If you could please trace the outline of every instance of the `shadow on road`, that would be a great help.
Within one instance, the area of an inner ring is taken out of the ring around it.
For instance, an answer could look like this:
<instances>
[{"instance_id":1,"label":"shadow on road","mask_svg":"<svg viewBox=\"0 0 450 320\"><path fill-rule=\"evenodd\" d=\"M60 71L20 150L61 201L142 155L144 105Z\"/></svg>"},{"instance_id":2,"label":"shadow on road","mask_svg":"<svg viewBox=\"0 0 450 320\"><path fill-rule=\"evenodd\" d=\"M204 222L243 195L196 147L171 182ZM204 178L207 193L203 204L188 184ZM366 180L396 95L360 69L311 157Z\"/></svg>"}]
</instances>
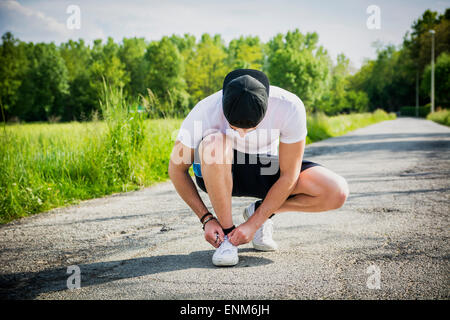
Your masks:
<instances>
[{"instance_id":1,"label":"shadow on road","mask_svg":"<svg viewBox=\"0 0 450 320\"><path fill-rule=\"evenodd\" d=\"M91 263L89 264L78 264L81 276L81 288L108 283L113 281L157 274L174 271L189 269L219 269L211 263L212 250L204 250L202 251L196 251L186 255L181 254L175 255L164 255L138 258L123 260ZM72 273L67 274L67 266L44 270L37 272L25 272L0 275L0 299L33 299L43 293L67 290L67 281ZM243 255L242 253L254 251L251 249L242 249L239 256L241 261L232 269L267 265L274 262L272 260L262 257ZM153 279L147 279L150 283Z\"/></svg>"}]
</instances>

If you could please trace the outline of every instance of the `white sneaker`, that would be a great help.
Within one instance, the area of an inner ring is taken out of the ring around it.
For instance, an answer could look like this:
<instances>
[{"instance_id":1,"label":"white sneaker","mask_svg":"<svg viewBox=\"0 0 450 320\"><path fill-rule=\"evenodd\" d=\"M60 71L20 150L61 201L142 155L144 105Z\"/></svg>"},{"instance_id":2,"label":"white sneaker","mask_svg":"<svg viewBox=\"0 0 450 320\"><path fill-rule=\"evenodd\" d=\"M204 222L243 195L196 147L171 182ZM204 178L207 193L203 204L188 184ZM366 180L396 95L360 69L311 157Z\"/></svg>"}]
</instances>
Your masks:
<instances>
[{"instance_id":1,"label":"white sneaker","mask_svg":"<svg viewBox=\"0 0 450 320\"><path fill-rule=\"evenodd\" d=\"M262 251L274 251L278 249L278 244L272 239L273 231L273 221L269 218L256 232L253 241L252 241L254 249ZM255 202L244 209L243 216L246 222L250 217L255 211Z\"/></svg>"},{"instance_id":2,"label":"white sneaker","mask_svg":"<svg viewBox=\"0 0 450 320\"><path fill-rule=\"evenodd\" d=\"M227 236L225 236L223 241L220 246L216 250L212 258L212 261L214 265L219 266L233 266L237 264L239 260L238 255L238 248L230 243Z\"/></svg>"}]
</instances>

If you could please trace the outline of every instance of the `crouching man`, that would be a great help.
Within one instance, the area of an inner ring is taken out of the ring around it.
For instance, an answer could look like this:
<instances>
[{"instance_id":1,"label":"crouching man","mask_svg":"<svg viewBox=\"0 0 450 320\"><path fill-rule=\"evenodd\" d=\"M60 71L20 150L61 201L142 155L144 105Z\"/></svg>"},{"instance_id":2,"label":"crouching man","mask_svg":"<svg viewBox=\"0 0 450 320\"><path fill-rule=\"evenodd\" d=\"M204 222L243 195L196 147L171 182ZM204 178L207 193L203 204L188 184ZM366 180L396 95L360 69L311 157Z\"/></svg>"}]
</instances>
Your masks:
<instances>
[{"instance_id":1,"label":"crouching man","mask_svg":"<svg viewBox=\"0 0 450 320\"><path fill-rule=\"evenodd\" d=\"M180 196L195 213L203 225L205 240L216 248L212 261L216 266L232 266L238 263L238 246L252 241L254 248L258 250L272 251L277 249L277 243L272 239L273 224L271 217L276 214L295 211L304 212L318 212L341 208L348 196L348 186L344 178L318 164L303 159L307 131L305 109L303 103L296 95L278 87L270 85L267 77L263 72L249 69L239 69L231 72L225 77L222 89L199 102L191 111L183 122L173 149L169 165L169 176ZM259 199L246 208L243 214L245 222L237 227L232 223L232 196L254 197ZM188 172L192 164L197 186L208 195L216 216L210 213L200 197L196 187Z\"/></svg>"}]
</instances>

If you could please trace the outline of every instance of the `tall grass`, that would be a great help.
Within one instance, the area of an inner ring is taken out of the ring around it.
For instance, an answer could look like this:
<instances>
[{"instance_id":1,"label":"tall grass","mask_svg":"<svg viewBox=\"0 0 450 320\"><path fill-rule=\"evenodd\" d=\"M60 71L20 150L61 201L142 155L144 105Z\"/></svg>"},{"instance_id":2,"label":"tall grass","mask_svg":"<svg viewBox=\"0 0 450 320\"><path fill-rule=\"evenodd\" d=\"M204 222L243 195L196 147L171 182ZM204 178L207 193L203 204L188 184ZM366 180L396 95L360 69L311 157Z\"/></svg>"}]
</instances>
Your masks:
<instances>
[{"instance_id":1,"label":"tall grass","mask_svg":"<svg viewBox=\"0 0 450 320\"><path fill-rule=\"evenodd\" d=\"M127 101L120 90L106 87L101 103L104 121L97 121L80 123L76 122L60 124L31 124L9 125L0 130L0 223L5 223L17 218L78 202L80 200L98 197L116 192L130 191L168 179L167 166L173 143L174 132L178 129L182 121L177 119L149 120L137 111L137 102ZM363 114L345 115L329 118L323 115L316 115L308 118L308 143L344 133L357 128L383 120L392 119L392 115L378 111L373 114Z\"/></svg>"},{"instance_id":2,"label":"tall grass","mask_svg":"<svg viewBox=\"0 0 450 320\"><path fill-rule=\"evenodd\" d=\"M4 223L20 217L77 202L77 201L101 196L117 192L134 190L167 178L167 162L173 142L171 135L181 125L181 120L146 120L144 114L137 113L137 103L128 103L120 90L106 87L101 103L104 120L86 123L44 124L7 125L0 132L0 223Z\"/></svg>"},{"instance_id":3,"label":"tall grass","mask_svg":"<svg viewBox=\"0 0 450 320\"><path fill-rule=\"evenodd\" d=\"M382 121L395 119L396 115L393 113L387 113L383 110L379 109L372 113L360 113L341 115L329 117L322 113L315 114L308 117L307 124L308 130L307 143L310 143L322 140L328 138L342 135L354 130Z\"/></svg>"},{"instance_id":4,"label":"tall grass","mask_svg":"<svg viewBox=\"0 0 450 320\"><path fill-rule=\"evenodd\" d=\"M446 109L438 111L428 114L427 119L447 126L450 126L450 110Z\"/></svg>"},{"instance_id":5,"label":"tall grass","mask_svg":"<svg viewBox=\"0 0 450 320\"><path fill-rule=\"evenodd\" d=\"M135 175L133 171L134 167L132 164L136 161L133 157L139 156L146 134L145 130L144 115L138 112L138 103L134 102L130 102L124 97L122 88L108 88L104 82L103 98L100 102L102 113L108 128L104 143L105 147L105 156L103 170L108 173L106 176L108 178L107 183L113 185L117 183L136 183Z\"/></svg>"}]
</instances>

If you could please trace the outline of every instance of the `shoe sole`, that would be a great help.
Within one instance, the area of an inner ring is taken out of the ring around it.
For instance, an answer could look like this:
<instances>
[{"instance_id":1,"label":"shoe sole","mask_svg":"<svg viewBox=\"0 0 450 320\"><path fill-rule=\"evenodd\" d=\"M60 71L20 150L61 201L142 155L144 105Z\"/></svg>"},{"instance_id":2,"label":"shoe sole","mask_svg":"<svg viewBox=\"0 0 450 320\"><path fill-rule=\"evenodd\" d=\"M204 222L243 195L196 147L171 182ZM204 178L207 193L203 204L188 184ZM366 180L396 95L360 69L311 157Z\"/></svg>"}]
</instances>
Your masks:
<instances>
[{"instance_id":1,"label":"shoe sole","mask_svg":"<svg viewBox=\"0 0 450 320\"><path fill-rule=\"evenodd\" d=\"M234 266L238 264L239 260L238 256L236 260L228 261L214 260L212 261L215 266Z\"/></svg>"},{"instance_id":2,"label":"shoe sole","mask_svg":"<svg viewBox=\"0 0 450 320\"><path fill-rule=\"evenodd\" d=\"M275 251L279 248L275 248L261 245L256 244L252 239L252 243L255 250L262 251ZM249 218L248 211L247 213L247 208L245 208L243 214L244 219L246 222Z\"/></svg>"}]
</instances>

